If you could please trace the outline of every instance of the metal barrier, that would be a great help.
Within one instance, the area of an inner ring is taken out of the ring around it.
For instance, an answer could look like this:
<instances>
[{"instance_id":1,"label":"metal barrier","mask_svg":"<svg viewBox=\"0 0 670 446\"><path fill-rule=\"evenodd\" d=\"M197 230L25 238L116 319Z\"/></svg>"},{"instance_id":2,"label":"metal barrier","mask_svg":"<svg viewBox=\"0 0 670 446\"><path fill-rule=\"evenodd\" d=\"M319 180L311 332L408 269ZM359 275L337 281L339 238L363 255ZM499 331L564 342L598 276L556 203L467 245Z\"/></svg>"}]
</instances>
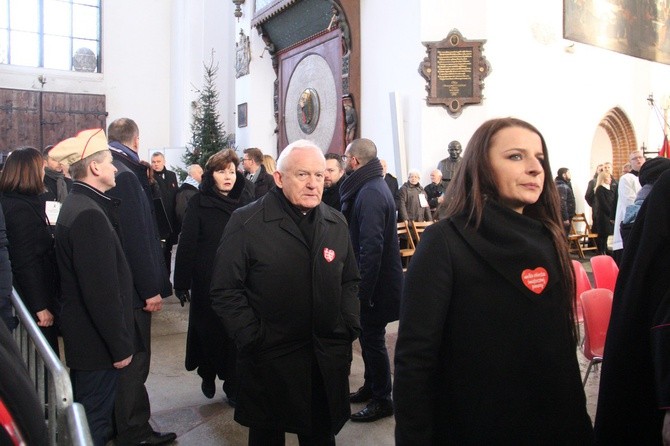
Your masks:
<instances>
[{"instance_id":1,"label":"metal barrier","mask_svg":"<svg viewBox=\"0 0 670 446\"><path fill-rule=\"evenodd\" d=\"M85 446L93 445L83 405L74 402L71 383L68 371L54 352L15 289L13 289L11 299L16 314L21 322L14 332L14 336L30 374L41 402L45 408L45 421L48 425L49 445L62 445Z\"/></svg>"}]
</instances>

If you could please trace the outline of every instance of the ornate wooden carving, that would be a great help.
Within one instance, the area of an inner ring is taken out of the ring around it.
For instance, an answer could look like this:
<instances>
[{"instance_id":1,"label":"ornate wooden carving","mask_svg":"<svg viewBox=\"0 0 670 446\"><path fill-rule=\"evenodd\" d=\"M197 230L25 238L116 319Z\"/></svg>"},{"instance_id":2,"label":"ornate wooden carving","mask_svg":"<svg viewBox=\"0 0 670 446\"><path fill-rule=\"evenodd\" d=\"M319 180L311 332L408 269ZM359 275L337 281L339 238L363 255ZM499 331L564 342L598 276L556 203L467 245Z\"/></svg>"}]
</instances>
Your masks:
<instances>
[{"instance_id":1,"label":"ornate wooden carving","mask_svg":"<svg viewBox=\"0 0 670 446\"><path fill-rule=\"evenodd\" d=\"M445 107L451 116L455 118L460 115L464 106L481 103L483 99L482 91L484 87L483 79L487 76L490 70L489 64L483 54L483 45L487 40L466 40L457 29L453 29L446 38L438 42L423 42L428 56L420 63L419 72L427 81L426 89L428 93L426 100L428 105L441 105Z\"/></svg>"}]
</instances>

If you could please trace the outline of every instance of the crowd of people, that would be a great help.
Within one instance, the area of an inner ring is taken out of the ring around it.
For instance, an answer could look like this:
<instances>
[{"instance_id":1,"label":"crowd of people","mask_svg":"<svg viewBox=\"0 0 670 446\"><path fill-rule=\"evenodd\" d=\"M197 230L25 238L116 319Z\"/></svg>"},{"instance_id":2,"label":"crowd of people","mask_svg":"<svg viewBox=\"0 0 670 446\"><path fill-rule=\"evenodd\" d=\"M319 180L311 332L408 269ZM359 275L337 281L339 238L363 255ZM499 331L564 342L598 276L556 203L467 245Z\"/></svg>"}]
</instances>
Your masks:
<instances>
[{"instance_id":1,"label":"crowd of people","mask_svg":"<svg viewBox=\"0 0 670 446\"><path fill-rule=\"evenodd\" d=\"M622 273L640 287L618 283L612 319L615 333L605 360L595 431L589 417L576 354L579 338L574 308L575 279L567 239L576 207L569 168L560 168L552 178L547 144L538 128L514 117L488 120L475 131L464 152L455 140L423 188L419 171L411 171L401 187L369 138L352 139L342 155L326 153L312 141L296 140L282 150L277 160L256 148L217 151L203 166L190 165L181 186L160 152L152 153L150 165L139 160L139 128L131 118L120 118L104 129L88 129L41 152L28 147L11 152L0 177L0 293L9 294L10 279L55 352L61 335L76 402L83 404L95 445L169 444L176 434L156 432L149 423L151 404L145 385L151 364L151 318L171 295L190 308L184 367L200 376L202 394L213 399L219 381L237 422L249 428L249 446L282 445L286 431L296 433L301 445L335 445L335 437L347 421L365 423L396 415L396 444L615 444L624 427L630 440L645 439L651 444L670 439L670 416L665 416L670 385L666 376L667 275L650 276L646 269L661 269L654 256L666 257L667 212L662 211L670 182L670 159L644 160L640 151L629 155L631 171L614 180L611 163L603 163L587 188L585 200L592 208L599 253L607 253L607 236L614 235L614 256L622 254ZM400 259L397 221L436 221L425 232L405 273ZM359 339L365 369L363 386L350 393L352 343ZM386 341L387 323L399 320L394 379ZM17 325L4 301L0 300L1 316L10 331ZM627 225L630 237L624 252L619 228ZM350 403L367 403L352 415ZM630 320L630 311L652 316ZM635 395L625 386L640 381ZM0 404L7 396L0 384Z\"/></svg>"}]
</instances>

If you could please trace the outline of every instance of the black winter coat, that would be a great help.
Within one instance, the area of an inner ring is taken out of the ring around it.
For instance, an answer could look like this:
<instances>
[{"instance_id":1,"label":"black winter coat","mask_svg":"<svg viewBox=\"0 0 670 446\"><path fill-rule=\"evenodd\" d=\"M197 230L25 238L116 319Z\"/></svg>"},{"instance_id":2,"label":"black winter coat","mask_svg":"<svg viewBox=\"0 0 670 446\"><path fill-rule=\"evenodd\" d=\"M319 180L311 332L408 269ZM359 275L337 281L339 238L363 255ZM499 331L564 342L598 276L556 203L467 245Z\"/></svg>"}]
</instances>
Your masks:
<instances>
[{"instance_id":1,"label":"black winter coat","mask_svg":"<svg viewBox=\"0 0 670 446\"><path fill-rule=\"evenodd\" d=\"M361 301L361 317L369 324L381 324L397 320L403 276L399 247L394 199L381 175L375 176L351 189L351 182L359 183L358 178L368 166L372 167L374 160L350 174L341 189L343 210L349 224L349 230L361 277L359 289L359 297Z\"/></svg>"},{"instance_id":2,"label":"black winter coat","mask_svg":"<svg viewBox=\"0 0 670 446\"><path fill-rule=\"evenodd\" d=\"M133 160L120 150L110 146L112 153L114 166L118 169L115 177L116 186L108 191L107 195L121 200L119 211L121 242L133 275L133 280L135 292L135 308L143 308L146 304L145 300L159 294L163 297L168 297L173 293L165 265L152 204L152 195L147 176L147 167Z\"/></svg>"},{"instance_id":3,"label":"black winter coat","mask_svg":"<svg viewBox=\"0 0 670 446\"><path fill-rule=\"evenodd\" d=\"M72 191L63 204L56 227L56 252L62 287L62 306L60 326L64 341L66 362L70 368L80 370L100 370L113 368L113 363L124 359L134 353L133 284L132 275L116 231L119 227L119 202L82 183L75 182Z\"/></svg>"},{"instance_id":4,"label":"black winter coat","mask_svg":"<svg viewBox=\"0 0 670 446\"><path fill-rule=\"evenodd\" d=\"M625 248L615 289L612 311L608 329L601 375L595 424L596 445L662 445L661 433L664 415L670 404L670 275L667 270L670 258L670 173L666 172L654 184L653 189L640 208Z\"/></svg>"},{"instance_id":5,"label":"black winter coat","mask_svg":"<svg viewBox=\"0 0 670 446\"><path fill-rule=\"evenodd\" d=\"M613 234L616 207L615 198L615 193L611 188L609 189L599 185L595 192L595 199L593 209L593 213L594 231L598 233L605 233L609 235Z\"/></svg>"},{"instance_id":6,"label":"black winter coat","mask_svg":"<svg viewBox=\"0 0 670 446\"><path fill-rule=\"evenodd\" d=\"M234 351L228 351L225 332L222 322L212 309L209 294L213 265L223 232L234 210L254 200L253 187L245 187L251 182L245 182L244 176L238 172L235 184L228 196L222 196L212 190L198 193L189 201L175 258L174 285L177 290L191 290L191 298L185 364L186 370L193 370L203 364L216 371L220 379L232 379L225 372L231 369L228 363L235 360Z\"/></svg>"},{"instance_id":7,"label":"black winter coat","mask_svg":"<svg viewBox=\"0 0 670 446\"><path fill-rule=\"evenodd\" d=\"M162 202L169 222L172 230L170 237L170 242L173 244L177 242L177 237L179 233L179 222L176 216L176 197L178 190L178 184L175 172L168 170L165 168L160 172L154 171L154 178L159 188Z\"/></svg>"},{"instance_id":8,"label":"black winter coat","mask_svg":"<svg viewBox=\"0 0 670 446\"><path fill-rule=\"evenodd\" d=\"M259 166L260 171L256 180L253 184L254 184L255 188L255 198L257 199L265 195L271 188L275 186L273 175L268 173L263 165Z\"/></svg>"},{"instance_id":9,"label":"black winter coat","mask_svg":"<svg viewBox=\"0 0 670 446\"><path fill-rule=\"evenodd\" d=\"M176 195L175 200L175 212L177 220L178 228L181 230L185 214L188 204L189 200L197 193L198 193L199 189L193 185L188 183L183 183L179 188Z\"/></svg>"},{"instance_id":10,"label":"black winter coat","mask_svg":"<svg viewBox=\"0 0 670 446\"><path fill-rule=\"evenodd\" d=\"M476 231L464 215L442 220L426 229L406 272L395 360L394 403L396 411L396 445L541 445L545 444L568 445L590 444L592 437L591 421L586 411L586 403L565 298L571 291L563 289L556 252L548 233L539 222L498 205L487 203L480 228Z\"/></svg>"},{"instance_id":11,"label":"black winter coat","mask_svg":"<svg viewBox=\"0 0 670 446\"><path fill-rule=\"evenodd\" d=\"M8 249L12 270L14 286L35 319L37 312L47 309L53 314L56 324L60 311L58 302L59 292L59 284L54 247L53 229L49 226L45 211L45 195L27 195L16 192L3 192L0 197L7 229ZM58 351L58 335L57 324L50 327L40 327L56 352Z\"/></svg>"},{"instance_id":12,"label":"black winter coat","mask_svg":"<svg viewBox=\"0 0 670 446\"><path fill-rule=\"evenodd\" d=\"M324 382L333 433L337 433L350 417L348 374L352 356L352 343L360 332L357 290L359 276L345 221L339 212L322 203L315 210L315 230L311 249L294 220L288 213L281 189L275 188L262 198L234 212L224 232L214 265L211 292L212 305L238 347L239 389L235 420L246 426L307 434L311 433L312 369L315 361Z\"/></svg>"}]
</instances>

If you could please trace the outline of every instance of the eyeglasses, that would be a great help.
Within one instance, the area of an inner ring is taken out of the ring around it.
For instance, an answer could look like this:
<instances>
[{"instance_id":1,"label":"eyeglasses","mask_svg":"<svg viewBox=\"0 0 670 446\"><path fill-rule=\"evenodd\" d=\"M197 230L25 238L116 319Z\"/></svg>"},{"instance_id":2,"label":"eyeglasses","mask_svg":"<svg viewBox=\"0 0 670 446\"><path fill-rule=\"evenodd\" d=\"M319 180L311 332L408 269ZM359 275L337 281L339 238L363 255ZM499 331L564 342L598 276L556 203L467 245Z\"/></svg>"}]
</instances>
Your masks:
<instances>
[{"instance_id":1,"label":"eyeglasses","mask_svg":"<svg viewBox=\"0 0 670 446\"><path fill-rule=\"evenodd\" d=\"M250 161L252 159L248 158L244 158L243 157L242 162L246 161Z\"/></svg>"},{"instance_id":2,"label":"eyeglasses","mask_svg":"<svg viewBox=\"0 0 670 446\"><path fill-rule=\"evenodd\" d=\"M630 161L645 159L644 158L644 156L640 155L632 157L631 156Z\"/></svg>"}]
</instances>

